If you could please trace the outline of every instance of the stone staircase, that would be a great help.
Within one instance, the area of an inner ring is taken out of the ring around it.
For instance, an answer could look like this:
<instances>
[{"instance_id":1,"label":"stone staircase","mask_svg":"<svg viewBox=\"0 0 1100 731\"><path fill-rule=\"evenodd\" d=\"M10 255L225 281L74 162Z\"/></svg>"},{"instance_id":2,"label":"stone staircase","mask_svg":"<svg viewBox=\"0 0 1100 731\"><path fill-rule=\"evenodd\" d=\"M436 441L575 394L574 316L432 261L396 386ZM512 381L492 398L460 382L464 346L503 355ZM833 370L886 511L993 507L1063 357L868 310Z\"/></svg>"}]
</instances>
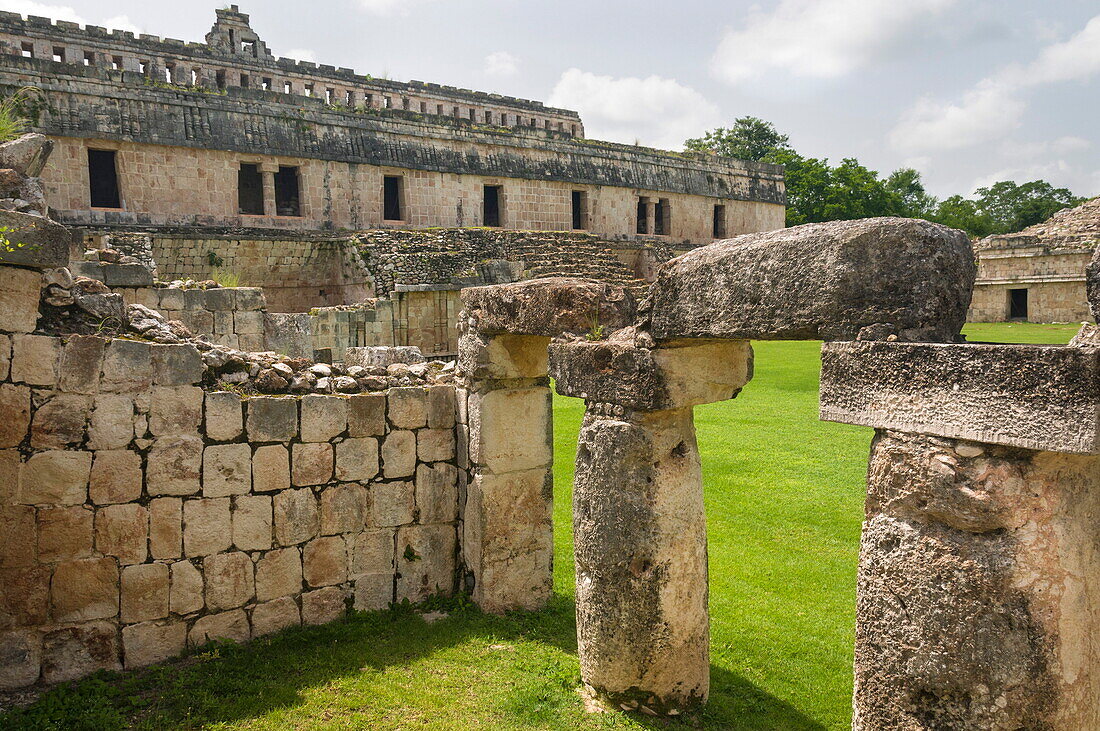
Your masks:
<instances>
[{"instance_id":1,"label":"stone staircase","mask_svg":"<svg viewBox=\"0 0 1100 731\"><path fill-rule=\"evenodd\" d=\"M532 236L522 238L508 244L506 254L509 259L523 261L526 278L571 277L594 280L625 287L636 296L644 295L650 283L636 277L632 269L598 241L583 237L563 237L547 238Z\"/></svg>"}]
</instances>

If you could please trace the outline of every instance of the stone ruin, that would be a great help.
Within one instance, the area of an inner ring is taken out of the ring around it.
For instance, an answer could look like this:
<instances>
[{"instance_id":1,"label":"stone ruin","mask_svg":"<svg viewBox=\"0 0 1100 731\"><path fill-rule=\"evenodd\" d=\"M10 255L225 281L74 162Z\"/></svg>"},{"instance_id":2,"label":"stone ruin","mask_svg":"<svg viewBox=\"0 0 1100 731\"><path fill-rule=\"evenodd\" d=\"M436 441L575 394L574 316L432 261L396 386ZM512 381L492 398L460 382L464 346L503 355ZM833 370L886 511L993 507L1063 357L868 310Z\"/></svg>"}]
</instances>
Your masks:
<instances>
[{"instance_id":1,"label":"stone ruin","mask_svg":"<svg viewBox=\"0 0 1100 731\"><path fill-rule=\"evenodd\" d=\"M486 612L541 608L553 587L551 375L559 393L587 401L575 465L574 518L579 655L586 693L616 708L676 716L705 704L710 690L707 544L693 406L734 398L752 383L754 339L822 339L821 417L874 428L859 570L854 703L855 728L1093 728L1100 722L1100 678L1095 671L1099 546L1093 527L1100 512L1100 352L1094 330L1086 329L1071 347L969 344L960 335L976 271L969 241L963 233L920 221L884 219L813 225L719 242L671 260L640 304L628 287L555 277L464 290L457 365L433 367L409 351L351 350L337 366L211 343L148 306L128 305L93 279L66 281L65 230L39 216L8 212L11 241L35 243L0 255L0 571L0 687L9 688L160 662L217 637L244 641L296 624L332 621L350 605L363 610L465 589ZM74 334L56 330L93 306L124 308L118 331ZM281 376L289 393L233 388L267 373ZM1090 295L1096 311L1100 263L1093 262ZM306 389L289 387L304 372L317 379ZM331 381L350 378L345 394Z\"/></svg>"}]
</instances>

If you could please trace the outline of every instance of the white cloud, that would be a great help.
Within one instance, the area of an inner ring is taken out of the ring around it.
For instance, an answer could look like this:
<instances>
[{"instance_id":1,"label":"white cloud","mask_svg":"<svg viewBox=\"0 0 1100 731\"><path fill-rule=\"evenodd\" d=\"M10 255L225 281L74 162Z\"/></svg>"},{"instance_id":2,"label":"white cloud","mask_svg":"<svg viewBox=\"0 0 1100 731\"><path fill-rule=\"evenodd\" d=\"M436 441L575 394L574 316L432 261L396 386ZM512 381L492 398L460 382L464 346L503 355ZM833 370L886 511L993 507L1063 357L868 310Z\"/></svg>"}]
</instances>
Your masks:
<instances>
[{"instance_id":1,"label":"white cloud","mask_svg":"<svg viewBox=\"0 0 1100 731\"><path fill-rule=\"evenodd\" d=\"M519 72L519 59L513 55L505 51L500 51L489 54L484 61L484 70L486 74L494 76L516 76Z\"/></svg>"},{"instance_id":2,"label":"white cloud","mask_svg":"<svg viewBox=\"0 0 1100 731\"><path fill-rule=\"evenodd\" d=\"M286 52L286 57L292 59L316 63L316 55L314 51L307 49L295 48Z\"/></svg>"},{"instance_id":3,"label":"white cloud","mask_svg":"<svg viewBox=\"0 0 1100 731\"><path fill-rule=\"evenodd\" d=\"M125 15L114 16L101 21L90 21L70 6L64 5L55 5L37 2L30 0L3 0L0 4L0 9L25 15L33 15L49 18L53 20L64 20L85 25L89 24L102 26L111 29L129 31L136 34L144 32Z\"/></svg>"},{"instance_id":4,"label":"white cloud","mask_svg":"<svg viewBox=\"0 0 1100 731\"><path fill-rule=\"evenodd\" d=\"M393 15L407 15L411 10L413 6L432 1L433 0L359 0L360 5L366 10L371 13L384 16Z\"/></svg>"},{"instance_id":5,"label":"white cloud","mask_svg":"<svg viewBox=\"0 0 1100 731\"><path fill-rule=\"evenodd\" d=\"M719 78L736 83L776 69L798 76L821 78L837 78L866 65L890 50L901 35L912 32L913 25L920 19L935 15L955 4L958 0L782 0L770 13L754 6L742 27L726 32L712 60L713 70Z\"/></svg>"},{"instance_id":6,"label":"white cloud","mask_svg":"<svg viewBox=\"0 0 1100 731\"><path fill-rule=\"evenodd\" d=\"M1035 60L1026 65L1014 64L1005 67L965 92L959 102L945 102L927 98L920 99L906 111L890 134L891 145L906 152L958 149L1001 139L1010 131L1019 125L1027 106L1020 96L1027 89L1048 84L1089 79L1100 72L1100 14L1090 20L1081 31L1066 41L1050 44L1041 51Z\"/></svg>"},{"instance_id":7,"label":"white cloud","mask_svg":"<svg viewBox=\"0 0 1100 731\"><path fill-rule=\"evenodd\" d=\"M697 91L674 80L653 76L645 78L601 76L573 68L563 73L548 101L550 105L579 111L585 123L587 133L590 137L628 143L639 141L643 144L669 149L681 149L685 139L699 135L721 122L720 110Z\"/></svg>"}]
</instances>

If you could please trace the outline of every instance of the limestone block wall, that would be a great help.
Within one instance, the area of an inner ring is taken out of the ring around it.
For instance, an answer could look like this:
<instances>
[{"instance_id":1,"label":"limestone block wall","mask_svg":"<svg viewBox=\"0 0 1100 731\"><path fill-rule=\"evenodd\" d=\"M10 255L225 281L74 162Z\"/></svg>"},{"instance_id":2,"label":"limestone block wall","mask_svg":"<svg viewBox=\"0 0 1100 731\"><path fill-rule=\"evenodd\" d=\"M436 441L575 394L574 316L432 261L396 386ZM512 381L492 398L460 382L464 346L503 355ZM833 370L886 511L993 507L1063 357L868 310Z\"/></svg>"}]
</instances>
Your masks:
<instances>
[{"instance_id":1,"label":"limestone block wall","mask_svg":"<svg viewBox=\"0 0 1100 731\"><path fill-rule=\"evenodd\" d=\"M117 287L112 290L122 295L126 304L140 304L158 311L167 318L181 321L195 334L211 335L211 342L247 351L267 351L267 323L264 316L267 308L264 292L261 288L246 287L206 289L188 289L144 287L136 288Z\"/></svg>"},{"instance_id":2,"label":"limestone block wall","mask_svg":"<svg viewBox=\"0 0 1100 731\"><path fill-rule=\"evenodd\" d=\"M458 350L458 316L461 310L460 292L458 288L427 288L422 290L394 291L389 299L378 299L351 306L316 308L309 311L314 349L331 348L334 354L343 353L347 348L370 346L416 346L427 356L454 356Z\"/></svg>"},{"instance_id":3,"label":"limestone block wall","mask_svg":"<svg viewBox=\"0 0 1100 731\"><path fill-rule=\"evenodd\" d=\"M1086 296L1084 277L1076 281L1021 281L1009 284L976 284L967 319L973 322L1003 322L1009 320L1009 290L1025 288L1028 292L1028 321L1037 323L1074 322L1091 321L1092 317Z\"/></svg>"},{"instance_id":4,"label":"limestone block wall","mask_svg":"<svg viewBox=\"0 0 1100 731\"><path fill-rule=\"evenodd\" d=\"M456 451L456 403L454 387L406 388L353 396L253 397L200 389L200 355L191 345L163 345L86 336L54 337L34 334L40 273L0 266L0 444L0 688L77 678L99 669L133 668L160 661L216 638L244 641L299 623L324 623L342 616L348 606L366 610L455 590L457 579L460 459Z\"/></svg>"},{"instance_id":5,"label":"limestone block wall","mask_svg":"<svg viewBox=\"0 0 1100 731\"><path fill-rule=\"evenodd\" d=\"M1043 245L1032 237L1011 237L1004 239L995 239L978 249L978 273L968 319L977 322L1001 322L1009 319L1009 289L1027 289L1028 321L1041 323L1064 322L1079 322L1092 319L1086 296L1085 270L1092 255L1092 246L1068 246L1060 248Z\"/></svg>"}]
</instances>

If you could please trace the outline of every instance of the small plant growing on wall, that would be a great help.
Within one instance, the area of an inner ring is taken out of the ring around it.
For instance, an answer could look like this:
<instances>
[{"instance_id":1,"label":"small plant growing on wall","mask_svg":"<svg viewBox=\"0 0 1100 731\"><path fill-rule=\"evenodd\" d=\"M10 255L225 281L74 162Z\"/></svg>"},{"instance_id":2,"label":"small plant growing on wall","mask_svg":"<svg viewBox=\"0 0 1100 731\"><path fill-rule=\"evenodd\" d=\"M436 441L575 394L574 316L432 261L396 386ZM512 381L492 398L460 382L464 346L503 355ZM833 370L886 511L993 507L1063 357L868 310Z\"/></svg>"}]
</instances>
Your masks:
<instances>
[{"instance_id":1,"label":"small plant growing on wall","mask_svg":"<svg viewBox=\"0 0 1100 731\"><path fill-rule=\"evenodd\" d=\"M240 275L234 272L216 268L212 273L212 278L219 286L227 288L232 288L240 286Z\"/></svg>"},{"instance_id":2,"label":"small plant growing on wall","mask_svg":"<svg viewBox=\"0 0 1100 731\"><path fill-rule=\"evenodd\" d=\"M29 245L25 242L14 242L9 238L9 234L14 233L16 229L6 226L0 226L0 255L7 253L15 253L21 251L34 251L40 248L40 245Z\"/></svg>"},{"instance_id":3,"label":"small plant growing on wall","mask_svg":"<svg viewBox=\"0 0 1100 731\"><path fill-rule=\"evenodd\" d=\"M32 110L37 110L44 98L42 91L34 87L27 86L18 89L4 97L0 102L0 142L6 142L17 138L27 132L31 122Z\"/></svg>"},{"instance_id":4,"label":"small plant growing on wall","mask_svg":"<svg viewBox=\"0 0 1100 731\"><path fill-rule=\"evenodd\" d=\"M206 255L207 261L210 266L216 269L221 268L225 263L223 258L213 251L209 251Z\"/></svg>"}]
</instances>

